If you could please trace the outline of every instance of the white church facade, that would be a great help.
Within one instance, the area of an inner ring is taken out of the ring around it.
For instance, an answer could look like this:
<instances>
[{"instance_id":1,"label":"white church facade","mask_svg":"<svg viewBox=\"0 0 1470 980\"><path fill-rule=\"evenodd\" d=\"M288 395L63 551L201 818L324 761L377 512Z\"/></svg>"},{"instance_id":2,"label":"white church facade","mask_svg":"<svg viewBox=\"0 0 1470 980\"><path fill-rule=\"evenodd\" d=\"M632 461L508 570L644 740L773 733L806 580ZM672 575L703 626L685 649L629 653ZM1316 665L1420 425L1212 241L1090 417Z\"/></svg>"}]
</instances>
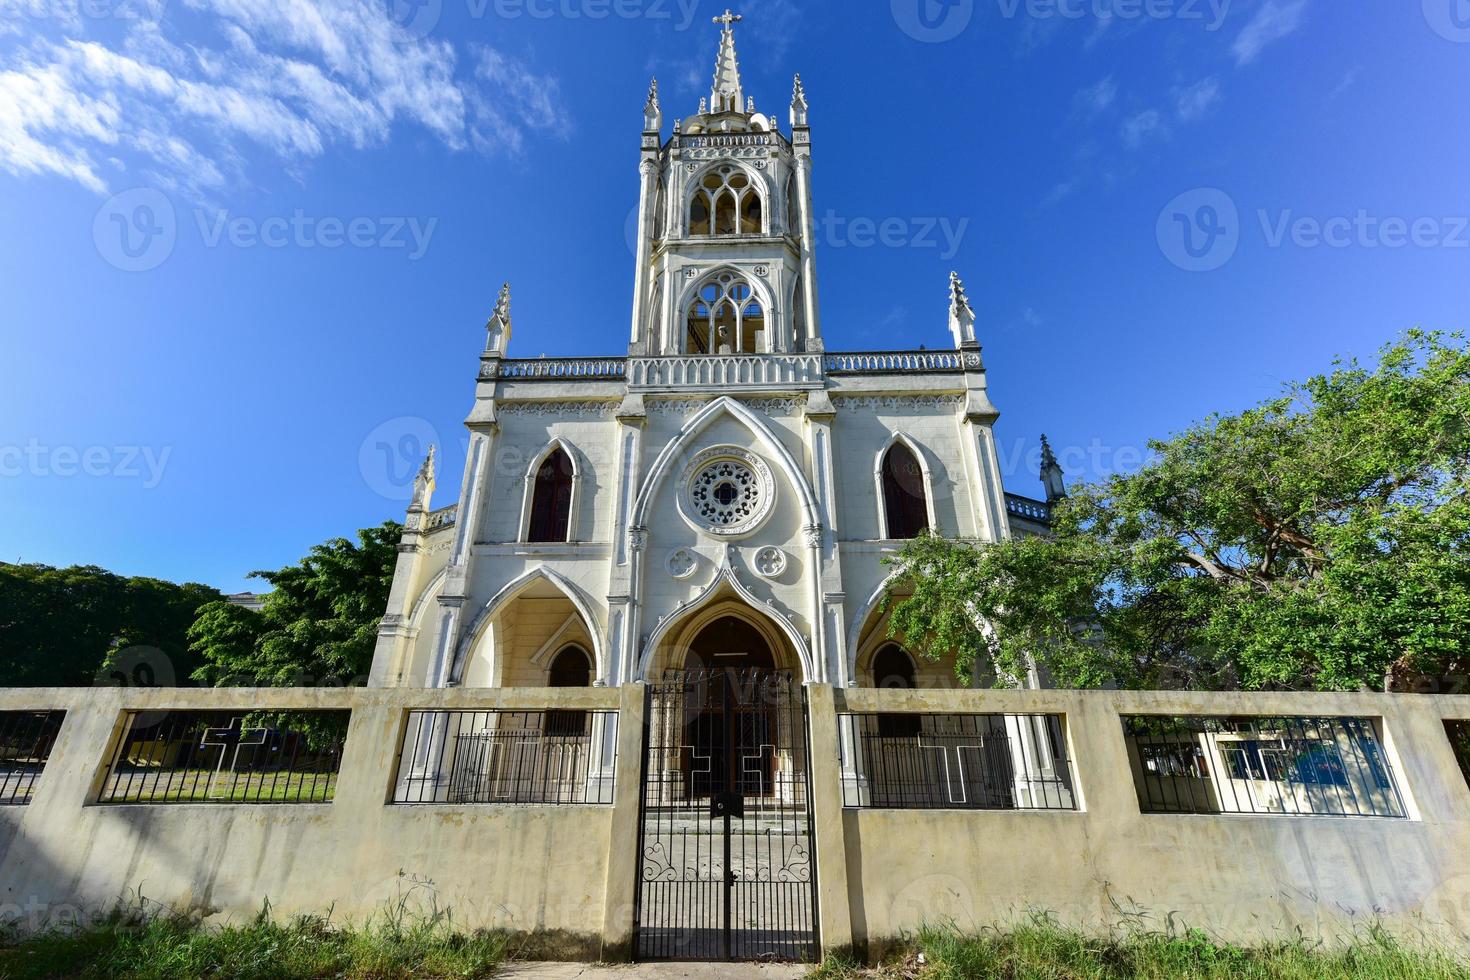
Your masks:
<instances>
[{"instance_id":1,"label":"white church facade","mask_svg":"<svg viewBox=\"0 0 1470 980\"><path fill-rule=\"evenodd\" d=\"M698 666L776 669L804 682L850 686L955 686L952 664L927 660L889 637L881 604L894 582L885 558L925 531L983 542L1046 531L1050 503L1005 493L994 434L996 419L972 312L959 277L951 274L948 316L954 349L831 353L823 342L813 201L813 143L805 91L797 75L785 132L777 118L758 112L741 85L732 14L725 14L711 97L667 131L655 81L643 113L637 246L629 346L626 357L514 359L509 286L503 289L490 321L470 415L467 463L456 503L433 510L434 462L431 454L416 484L370 680L379 687L619 686ZM1042 471L1049 501L1062 494L1061 471L1047 450Z\"/></svg>"}]
</instances>

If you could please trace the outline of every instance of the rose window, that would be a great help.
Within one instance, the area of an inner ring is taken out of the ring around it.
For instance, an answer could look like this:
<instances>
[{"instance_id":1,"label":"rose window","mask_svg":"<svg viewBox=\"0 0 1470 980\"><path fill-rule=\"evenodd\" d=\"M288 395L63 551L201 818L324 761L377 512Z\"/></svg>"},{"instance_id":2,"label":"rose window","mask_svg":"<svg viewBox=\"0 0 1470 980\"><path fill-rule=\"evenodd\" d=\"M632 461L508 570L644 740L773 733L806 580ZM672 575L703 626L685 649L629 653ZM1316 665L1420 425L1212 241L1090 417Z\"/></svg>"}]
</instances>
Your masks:
<instances>
[{"instance_id":1,"label":"rose window","mask_svg":"<svg viewBox=\"0 0 1470 980\"><path fill-rule=\"evenodd\" d=\"M698 454L686 470L680 501L680 509L686 519L698 529L722 537L739 537L753 530L768 514L774 501L770 468L754 453L734 447L719 447Z\"/></svg>"}]
</instances>

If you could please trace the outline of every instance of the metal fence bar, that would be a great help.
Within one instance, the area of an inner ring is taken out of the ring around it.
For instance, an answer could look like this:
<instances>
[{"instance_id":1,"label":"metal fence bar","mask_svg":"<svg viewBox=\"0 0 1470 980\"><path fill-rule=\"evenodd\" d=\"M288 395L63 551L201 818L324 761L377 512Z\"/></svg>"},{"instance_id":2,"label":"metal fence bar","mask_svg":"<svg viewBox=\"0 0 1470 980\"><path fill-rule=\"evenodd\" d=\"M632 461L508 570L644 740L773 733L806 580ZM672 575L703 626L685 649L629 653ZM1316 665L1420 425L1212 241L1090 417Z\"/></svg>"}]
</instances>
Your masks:
<instances>
[{"instance_id":1,"label":"metal fence bar","mask_svg":"<svg viewBox=\"0 0 1470 980\"><path fill-rule=\"evenodd\" d=\"M30 802L47 762L65 715L64 710L46 711L14 711L0 712L0 805L24 805Z\"/></svg>"},{"instance_id":2,"label":"metal fence bar","mask_svg":"<svg viewBox=\"0 0 1470 980\"><path fill-rule=\"evenodd\" d=\"M612 805L616 763L616 711L558 709L537 711L501 710L470 711L410 710L403 732L392 803L403 805L454 804L525 805Z\"/></svg>"},{"instance_id":3,"label":"metal fence bar","mask_svg":"<svg viewBox=\"0 0 1470 980\"><path fill-rule=\"evenodd\" d=\"M350 710L267 712L253 718L249 711L166 710L125 712L123 732L112 751L98 803L109 804L245 803L256 804L330 803L334 797Z\"/></svg>"},{"instance_id":4,"label":"metal fence bar","mask_svg":"<svg viewBox=\"0 0 1470 980\"><path fill-rule=\"evenodd\" d=\"M1075 779L1058 715L956 714L851 714L838 715L844 807L853 808L1017 810L1075 810Z\"/></svg>"},{"instance_id":5,"label":"metal fence bar","mask_svg":"<svg viewBox=\"0 0 1470 980\"><path fill-rule=\"evenodd\" d=\"M1403 818L1406 813L1402 795L1387 758L1374 719L1350 717L1241 717L1134 715L1121 718L1142 813L1235 814Z\"/></svg>"}]
</instances>

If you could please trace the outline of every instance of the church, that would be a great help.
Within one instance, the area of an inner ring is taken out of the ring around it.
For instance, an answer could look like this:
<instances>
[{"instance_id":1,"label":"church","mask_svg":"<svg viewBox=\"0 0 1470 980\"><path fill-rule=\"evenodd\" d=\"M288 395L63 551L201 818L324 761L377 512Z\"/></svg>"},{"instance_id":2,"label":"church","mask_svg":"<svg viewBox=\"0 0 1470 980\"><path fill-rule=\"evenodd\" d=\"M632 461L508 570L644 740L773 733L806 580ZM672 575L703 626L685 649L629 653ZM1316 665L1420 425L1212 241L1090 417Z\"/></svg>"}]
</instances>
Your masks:
<instances>
[{"instance_id":1,"label":"church","mask_svg":"<svg viewBox=\"0 0 1470 980\"><path fill-rule=\"evenodd\" d=\"M514 359L510 287L503 288L489 322L470 414L467 462L456 502L434 510L435 467L432 453L417 478L372 670L373 686L432 688L621 686L698 668L776 670L799 681L847 687L943 687L957 684L950 662L933 662L888 637L882 602L895 582L885 559L921 532L985 542L1047 531L1051 503L1064 493L1061 469L1043 444L1045 501L1006 493L993 434L999 412L991 400L975 320L959 275L950 274L948 316L954 349L833 352L823 342L814 214L813 138L807 94L796 75L787 120L763 113L743 88L736 48L736 14L723 15L712 90L694 113L666 123L656 80L647 92L640 146L636 259L627 356Z\"/></svg>"}]
</instances>

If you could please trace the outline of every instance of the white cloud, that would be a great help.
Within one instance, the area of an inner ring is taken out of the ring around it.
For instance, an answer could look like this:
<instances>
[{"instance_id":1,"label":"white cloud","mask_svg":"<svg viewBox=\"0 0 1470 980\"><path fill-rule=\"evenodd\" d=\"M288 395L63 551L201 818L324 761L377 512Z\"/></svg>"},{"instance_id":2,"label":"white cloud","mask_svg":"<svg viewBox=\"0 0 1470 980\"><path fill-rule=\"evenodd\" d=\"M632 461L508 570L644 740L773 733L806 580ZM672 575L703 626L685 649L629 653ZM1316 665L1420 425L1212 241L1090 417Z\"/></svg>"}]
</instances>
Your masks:
<instances>
[{"instance_id":1,"label":"white cloud","mask_svg":"<svg viewBox=\"0 0 1470 980\"><path fill-rule=\"evenodd\" d=\"M241 178L253 155L263 152L288 166L298 166L339 146L362 148L386 143L399 125L420 125L452 150L472 145L484 152L518 152L527 132L566 127L555 79L543 77L501 51L479 47L472 75L458 69L457 52L449 42L412 37L389 18L384 4L370 0L178 0L191 27L188 44L178 40L169 22L137 21L109 43L71 36L87 26L60 23L62 37L39 37L0 56L0 168L19 175L52 174L72 179L99 193L123 179L148 178L201 196Z\"/></svg>"},{"instance_id":2,"label":"white cloud","mask_svg":"<svg viewBox=\"0 0 1470 980\"><path fill-rule=\"evenodd\" d=\"M1138 148L1154 137L1166 134L1167 130L1160 112L1156 110L1145 110L1129 117L1122 125L1121 133L1123 141L1128 148Z\"/></svg>"},{"instance_id":3,"label":"white cloud","mask_svg":"<svg viewBox=\"0 0 1470 980\"><path fill-rule=\"evenodd\" d=\"M1302 24L1308 0L1266 0L1237 38L1232 48L1237 66L1244 66L1254 61L1265 47L1294 33Z\"/></svg>"},{"instance_id":4,"label":"white cloud","mask_svg":"<svg viewBox=\"0 0 1470 980\"><path fill-rule=\"evenodd\" d=\"M1219 80L1212 76L1204 79L1188 87L1177 89L1173 92L1176 114L1181 122L1192 122L1201 118L1212 108L1221 101Z\"/></svg>"},{"instance_id":5,"label":"white cloud","mask_svg":"<svg viewBox=\"0 0 1470 980\"><path fill-rule=\"evenodd\" d=\"M1092 85L1078 91L1074 97L1074 105L1077 111L1088 118L1098 115L1110 107L1114 102L1118 93L1118 87L1111 75Z\"/></svg>"}]
</instances>

